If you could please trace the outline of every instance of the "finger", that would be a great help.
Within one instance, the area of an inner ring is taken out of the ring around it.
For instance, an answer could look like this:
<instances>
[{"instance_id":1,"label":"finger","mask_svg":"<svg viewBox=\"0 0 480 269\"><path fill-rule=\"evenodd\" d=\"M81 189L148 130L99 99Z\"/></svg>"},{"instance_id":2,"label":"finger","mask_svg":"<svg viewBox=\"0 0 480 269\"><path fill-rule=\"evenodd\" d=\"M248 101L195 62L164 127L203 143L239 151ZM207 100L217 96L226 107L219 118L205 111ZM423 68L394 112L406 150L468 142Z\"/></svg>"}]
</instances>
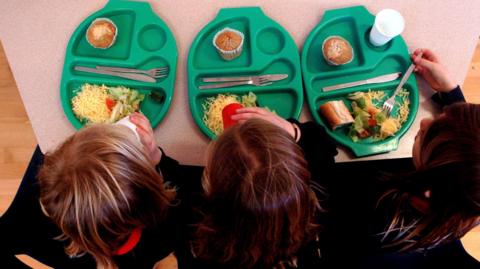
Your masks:
<instances>
[{"instance_id":1,"label":"finger","mask_svg":"<svg viewBox=\"0 0 480 269\"><path fill-rule=\"evenodd\" d=\"M148 133L148 129L146 129L146 128L144 125L143 126L141 121L137 119L135 120L136 119L131 119L131 121L136 127L137 132L139 129L143 130L143 131Z\"/></svg>"},{"instance_id":2,"label":"finger","mask_svg":"<svg viewBox=\"0 0 480 269\"><path fill-rule=\"evenodd\" d=\"M138 113L134 114L133 113L130 117L130 120L138 127L148 132L152 132L153 134L153 130L149 121L145 116Z\"/></svg>"},{"instance_id":3,"label":"finger","mask_svg":"<svg viewBox=\"0 0 480 269\"><path fill-rule=\"evenodd\" d=\"M254 112L245 112L243 113L236 114L231 116L231 119L235 121L243 120L247 120L253 118L258 118L262 115Z\"/></svg>"},{"instance_id":4,"label":"finger","mask_svg":"<svg viewBox=\"0 0 480 269\"><path fill-rule=\"evenodd\" d=\"M254 116L249 118L241 119L237 120L237 123L243 124L244 123L248 121L248 120L255 119L260 119L268 122L272 124L277 125L275 124L270 120L268 118L257 114L257 115Z\"/></svg>"},{"instance_id":5,"label":"finger","mask_svg":"<svg viewBox=\"0 0 480 269\"><path fill-rule=\"evenodd\" d=\"M150 134L146 131L141 128L136 127L138 128L136 130L140 138L140 143L141 141L142 145L148 148L150 146L152 138Z\"/></svg>"},{"instance_id":6,"label":"finger","mask_svg":"<svg viewBox=\"0 0 480 269\"><path fill-rule=\"evenodd\" d=\"M427 49L422 49L423 53L423 58L433 62L437 62L437 63L439 62L438 58L435 53L434 54L431 50Z\"/></svg>"},{"instance_id":7,"label":"finger","mask_svg":"<svg viewBox=\"0 0 480 269\"><path fill-rule=\"evenodd\" d=\"M136 112L134 113L132 113L129 118L132 120L132 119L138 122L143 121L148 121L148 120L143 114Z\"/></svg>"},{"instance_id":8,"label":"finger","mask_svg":"<svg viewBox=\"0 0 480 269\"><path fill-rule=\"evenodd\" d=\"M414 58L419 54L423 52L423 49L419 48L418 49L414 49L416 50L412 53L412 56L411 54L412 60Z\"/></svg>"},{"instance_id":9,"label":"finger","mask_svg":"<svg viewBox=\"0 0 480 269\"><path fill-rule=\"evenodd\" d=\"M141 113L140 115L140 113L136 111L137 112L133 112L132 115L131 113L129 117L134 117L142 115Z\"/></svg>"},{"instance_id":10,"label":"finger","mask_svg":"<svg viewBox=\"0 0 480 269\"><path fill-rule=\"evenodd\" d=\"M258 107L244 107L246 108L241 108L236 111L238 113L251 113L266 114L268 111L266 109Z\"/></svg>"}]
</instances>

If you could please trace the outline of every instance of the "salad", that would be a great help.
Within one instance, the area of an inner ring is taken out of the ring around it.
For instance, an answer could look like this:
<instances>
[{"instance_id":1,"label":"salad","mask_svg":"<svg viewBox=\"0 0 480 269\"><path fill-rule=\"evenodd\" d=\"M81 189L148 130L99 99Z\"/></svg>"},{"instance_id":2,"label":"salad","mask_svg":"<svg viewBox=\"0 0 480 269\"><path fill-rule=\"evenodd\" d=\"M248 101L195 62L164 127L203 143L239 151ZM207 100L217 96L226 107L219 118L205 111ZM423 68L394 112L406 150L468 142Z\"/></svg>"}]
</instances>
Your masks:
<instances>
[{"instance_id":1,"label":"salad","mask_svg":"<svg viewBox=\"0 0 480 269\"><path fill-rule=\"evenodd\" d=\"M385 92L381 91L356 92L348 95L348 99L352 101L351 105L352 109L352 113L354 120L348 131L348 135L355 143L361 139L372 137L374 141L378 141L394 135L401 127L403 123L407 120L409 113L409 105L408 90L402 89L398 95L397 95L401 102L397 102L398 108L396 116L388 117L380 108L386 98Z\"/></svg>"}]
</instances>

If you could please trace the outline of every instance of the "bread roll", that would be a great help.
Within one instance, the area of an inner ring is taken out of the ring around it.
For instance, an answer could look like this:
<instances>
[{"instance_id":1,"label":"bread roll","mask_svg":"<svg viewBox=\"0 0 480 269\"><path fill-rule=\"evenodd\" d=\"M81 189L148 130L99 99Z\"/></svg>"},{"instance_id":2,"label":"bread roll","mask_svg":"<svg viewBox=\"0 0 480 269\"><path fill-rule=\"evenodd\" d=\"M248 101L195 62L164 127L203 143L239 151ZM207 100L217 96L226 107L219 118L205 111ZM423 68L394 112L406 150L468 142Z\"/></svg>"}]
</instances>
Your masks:
<instances>
[{"instance_id":1,"label":"bread roll","mask_svg":"<svg viewBox=\"0 0 480 269\"><path fill-rule=\"evenodd\" d=\"M350 124L354 122L354 120L348 109L345 105L343 101L339 100L331 101L324 104L319 108L320 112L325 118L328 122L332 129L334 130L342 126Z\"/></svg>"}]
</instances>

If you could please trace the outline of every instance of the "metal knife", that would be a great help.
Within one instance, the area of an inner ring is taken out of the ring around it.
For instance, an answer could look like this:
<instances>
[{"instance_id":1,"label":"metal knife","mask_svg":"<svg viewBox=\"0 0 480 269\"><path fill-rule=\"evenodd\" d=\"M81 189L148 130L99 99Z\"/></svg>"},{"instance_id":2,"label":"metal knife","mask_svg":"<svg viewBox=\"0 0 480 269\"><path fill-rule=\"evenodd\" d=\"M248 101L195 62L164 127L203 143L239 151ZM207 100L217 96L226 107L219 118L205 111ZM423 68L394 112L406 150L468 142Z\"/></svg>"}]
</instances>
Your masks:
<instances>
[{"instance_id":1,"label":"metal knife","mask_svg":"<svg viewBox=\"0 0 480 269\"><path fill-rule=\"evenodd\" d=\"M242 81L246 81L250 80L254 77L262 77L267 79L273 82L273 81L277 81L282 80L288 78L288 74L266 74L268 75L250 76L230 77L219 77L203 78L203 82L229 82Z\"/></svg>"},{"instance_id":2,"label":"metal knife","mask_svg":"<svg viewBox=\"0 0 480 269\"><path fill-rule=\"evenodd\" d=\"M93 68L86 67L80 66L76 66L75 65L74 70L79 71L92 73L99 74L107 75L125 78L132 80L147 82L151 82L155 83L156 79L146 75L133 73L122 73L111 71L101 70Z\"/></svg>"},{"instance_id":3,"label":"metal knife","mask_svg":"<svg viewBox=\"0 0 480 269\"><path fill-rule=\"evenodd\" d=\"M359 81L340 84L326 87L325 86L322 90L325 92L346 88L368 84L372 84L379 83L387 82L395 80L401 76L401 72L396 72L398 73L393 73L372 78L364 80Z\"/></svg>"}]
</instances>

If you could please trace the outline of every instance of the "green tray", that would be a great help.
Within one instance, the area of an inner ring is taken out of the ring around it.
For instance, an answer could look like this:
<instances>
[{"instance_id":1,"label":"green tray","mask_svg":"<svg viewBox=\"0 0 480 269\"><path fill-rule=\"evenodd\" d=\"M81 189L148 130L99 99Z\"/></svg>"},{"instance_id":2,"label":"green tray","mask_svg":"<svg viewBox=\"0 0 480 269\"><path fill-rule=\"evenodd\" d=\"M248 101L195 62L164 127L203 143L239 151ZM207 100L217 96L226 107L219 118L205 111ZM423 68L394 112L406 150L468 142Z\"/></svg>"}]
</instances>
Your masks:
<instances>
[{"instance_id":1,"label":"green tray","mask_svg":"<svg viewBox=\"0 0 480 269\"><path fill-rule=\"evenodd\" d=\"M299 118L303 101L303 91L299 55L298 50L292 38L284 28L264 14L260 7L248 7L246 8L233 8L221 9L213 21L208 24L202 29L194 40L189 52L187 69L188 73L189 97L190 108L193 118L204 134L213 139L215 136L203 122L202 118L204 114L202 104L207 98L222 93L228 93L242 95L252 92L257 95L259 106L269 108L284 118ZM259 87L253 86L240 86L228 88L199 90L198 86L205 84L200 80L204 77L239 76L269 74L281 74L289 74L287 79L275 82L271 85ZM226 61L221 58L212 44L214 35L226 26L241 31L245 36L242 55L231 61Z\"/></svg>"},{"instance_id":2,"label":"green tray","mask_svg":"<svg viewBox=\"0 0 480 269\"><path fill-rule=\"evenodd\" d=\"M108 86L114 86L121 85L138 90L146 95L139 108L151 122L153 127L157 126L167 113L173 97L177 59L177 49L175 39L168 27L152 10L149 3L112 0L106 4L104 8L92 14L83 21L73 33L67 47L60 89L61 101L65 114L74 127L80 129L85 124L75 116L72 110L71 100L78 92L81 85L85 83L98 84L104 84ZM97 65L114 66L143 69L147 69L164 66L168 66L169 72L167 77L157 79L156 83L141 82L120 78L76 71L72 69L76 64L84 66L94 67ZM108 18L116 24L118 33L115 43L109 49L96 49L89 45L85 37L86 30L92 21L100 17ZM153 91L165 97L163 102L154 101L148 94Z\"/></svg>"},{"instance_id":3,"label":"green tray","mask_svg":"<svg viewBox=\"0 0 480 269\"><path fill-rule=\"evenodd\" d=\"M384 83L359 86L335 91L323 92L323 87L372 78L381 75L397 72L405 73L411 62L407 47L401 36L396 37L382 47L375 47L369 43L369 33L375 17L362 6L351 7L326 11L321 21L308 36L304 45L302 55L302 69L308 103L312 114L315 120L326 127L327 131L336 141L352 150L357 157L387 152L397 149L399 139L404 135L414 121L419 105L419 96L415 76L411 75L404 86L410 93L410 113L408 119L394 136L381 141L374 141L370 138L361 140L355 143L347 135L348 126L332 131L317 110L323 103L334 100L343 100L350 109L350 101L345 97L350 93L358 91L377 90L384 90L387 95L391 95L401 79ZM341 66L331 66L324 60L322 52L322 43L327 37L333 35L342 36L352 45L354 52L354 58L352 62ZM396 116L397 108L393 109L392 116Z\"/></svg>"}]
</instances>

